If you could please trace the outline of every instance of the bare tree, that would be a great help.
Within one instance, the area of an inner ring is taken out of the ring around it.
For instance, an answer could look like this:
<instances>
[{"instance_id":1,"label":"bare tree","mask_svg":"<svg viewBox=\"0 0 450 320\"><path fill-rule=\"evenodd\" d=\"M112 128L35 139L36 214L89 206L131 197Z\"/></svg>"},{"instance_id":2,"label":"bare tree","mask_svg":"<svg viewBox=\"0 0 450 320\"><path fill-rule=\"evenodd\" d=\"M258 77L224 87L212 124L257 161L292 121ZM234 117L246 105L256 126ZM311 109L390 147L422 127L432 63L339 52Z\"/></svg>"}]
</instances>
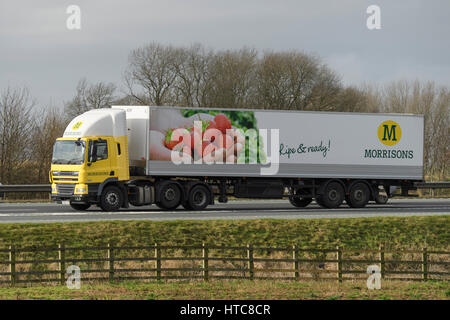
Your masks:
<instances>
[{"instance_id":1,"label":"bare tree","mask_svg":"<svg viewBox=\"0 0 450 320\"><path fill-rule=\"evenodd\" d=\"M211 92L212 84L210 80L210 66L213 59L214 53L206 50L199 44L194 44L189 49L179 48L177 53L177 57L174 64L177 76L174 84L175 90L176 100L181 106L198 107L208 107L208 93Z\"/></svg>"},{"instance_id":2,"label":"bare tree","mask_svg":"<svg viewBox=\"0 0 450 320\"><path fill-rule=\"evenodd\" d=\"M255 69L257 61L257 52L253 49L244 48L237 51L225 51L216 53L211 61L209 68L210 73L208 79L212 83L208 95L208 101L211 106L218 107L249 107L252 103L252 98L255 81Z\"/></svg>"},{"instance_id":3,"label":"bare tree","mask_svg":"<svg viewBox=\"0 0 450 320\"><path fill-rule=\"evenodd\" d=\"M332 102L339 91L340 87L340 82L337 76L330 70L325 65L321 64L318 57L295 51L288 52L265 52L258 65L256 85L259 104L265 108L280 109L309 109L313 110L322 109L331 109Z\"/></svg>"},{"instance_id":4,"label":"bare tree","mask_svg":"<svg viewBox=\"0 0 450 320\"><path fill-rule=\"evenodd\" d=\"M405 80L395 81L385 85L380 89L372 87L367 87L363 90L366 96L365 112L386 112L424 114L424 168L425 174L428 178L435 179L444 180L448 179L449 155L450 136L449 132L450 120L450 93L448 88L444 87L436 87L435 82L430 82L422 83L418 81L411 82ZM377 105L377 110L374 110Z\"/></svg>"},{"instance_id":5,"label":"bare tree","mask_svg":"<svg viewBox=\"0 0 450 320\"><path fill-rule=\"evenodd\" d=\"M431 164L428 171L430 176L442 180L447 180L448 176L450 156L450 91L446 88L441 87L436 91L436 98L431 115L431 126L432 134L428 133L426 128L426 135L431 135L431 150L428 151L428 157Z\"/></svg>"},{"instance_id":6,"label":"bare tree","mask_svg":"<svg viewBox=\"0 0 450 320\"><path fill-rule=\"evenodd\" d=\"M31 142L32 118L31 113L35 103L32 100L28 88L11 88L9 87L0 94L0 181L5 184L10 183L17 183L14 179L21 168L25 166L30 157L31 147Z\"/></svg>"},{"instance_id":7,"label":"bare tree","mask_svg":"<svg viewBox=\"0 0 450 320\"><path fill-rule=\"evenodd\" d=\"M32 159L35 164L36 172L37 170L36 178L38 183L48 183L48 173L50 166L53 150L53 144L57 137L61 137L67 124L64 118L64 114L58 109L54 107L48 107L35 115L34 126L32 130L32 137L33 142L32 147Z\"/></svg>"},{"instance_id":8,"label":"bare tree","mask_svg":"<svg viewBox=\"0 0 450 320\"><path fill-rule=\"evenodd\" d=\"M336 111L347 112L366 112L367 102L367 98L364 92L358 88L352 87L348 87L341 90L336 94L335 101L336 101L334 106Z\"/></svg>"},{"instance_id":9,"label":"bare tree","mask_svg":"<svg viewBox=\"0 0 450 320\"><path fill-rule=\"evenodd\" d=\"M130 53L128 69L125 73L125 83L128 90L128 94L134 98L139 103L149 105L163 105L173 101L173 88L177 75L176 69L174 66L178 53L176 49L171 46L164 46L156 43L152 43L148 45L134 50ZM135 89L137 85L139 89Z\"/></svg>"},{"instance_id":10,"label":"bare tree","mask_svg":"<svg viewBox=\"0 0 450 320\"><path fill-rule=\"evenodd\" d=\"M328 68L327 66L322 64L319 67L316 74L311 78L312 86L311 91L309 96L306 96L303 102L302 109L328 111L345 111L340 109L339 108L338 103L342 93L342 88L340 79L336 73Z\"/></svg>"},{"instance_id":11,"label":"bare tree","mask_svg":"<svg viewBox=\"0 0 450 320\"><path fill-rule=\"evenodd\" d=\"M365 97L365 101L364 106L361 108L361 112L365 112L374 113L382 112L383 108L382 109L383 102L381 90L379 86L371 84L365 84L367 83L361 85L360 89Z\"/></svg>"},{"instance_id":12,"label":"bare tree","mask_svg":"<svg viewBox=\"0 0 450 320\"><path fill-rule=\"evenodd\" d=\"M106 83L100 82L93 84L89 84L86 79L82 79L77 83L76 93L73 99L66 103L65 104L65 112L69 120L70 119L89 110L94 109L110 107L116 99L114 93L115 95L116 86L112 83Z\"/></svg>"}]
</instances>

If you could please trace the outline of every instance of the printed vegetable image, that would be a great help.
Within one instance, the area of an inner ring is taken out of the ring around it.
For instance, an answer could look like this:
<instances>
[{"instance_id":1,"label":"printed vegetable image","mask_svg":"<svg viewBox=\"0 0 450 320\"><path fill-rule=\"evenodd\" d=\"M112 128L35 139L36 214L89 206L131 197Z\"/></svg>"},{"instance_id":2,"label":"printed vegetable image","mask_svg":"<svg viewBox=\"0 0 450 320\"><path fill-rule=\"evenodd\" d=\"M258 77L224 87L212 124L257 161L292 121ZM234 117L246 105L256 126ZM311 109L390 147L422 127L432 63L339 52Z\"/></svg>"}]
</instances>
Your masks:
<instances>
[{"instance_id":1,"label":"printed vegetable image","mask_svg":"<svg viewBox=\"0 0 450 320\"><path fill-rule=\"evenodd\" d=\"M246 111L210 110L188 109L184 109L180 111L184 117L189 117L201 113L205 113L214 116L214 119L201 124L203 129L218 129L223 135L221 141L218 143L214 140L209 141L216 143L219 148L226 147L230 143L235 144L234 138L226 135L226 129L240 129L245 134L246 131L250 129L258 130L255 116L253 111ZM263 149L263 145L262 138L258 136L248 135L246 139L244 152L240 152L237 156L237 161L240 163L248 163L250 159L257 159L258 163L266 163L266 155ZM250 146L257 146L254 148L250 148Z\"/></svg>"}]
</instances>

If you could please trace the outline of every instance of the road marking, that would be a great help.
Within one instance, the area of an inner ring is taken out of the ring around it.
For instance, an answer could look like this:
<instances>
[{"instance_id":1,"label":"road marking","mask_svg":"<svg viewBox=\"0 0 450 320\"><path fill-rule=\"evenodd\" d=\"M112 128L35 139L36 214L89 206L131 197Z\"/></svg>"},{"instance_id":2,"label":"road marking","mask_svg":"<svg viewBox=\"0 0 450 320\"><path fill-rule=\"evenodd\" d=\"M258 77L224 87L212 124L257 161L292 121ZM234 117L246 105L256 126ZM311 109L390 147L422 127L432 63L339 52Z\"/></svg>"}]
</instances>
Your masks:
<instances>
[{"instance_id":1,"label":"road marking","mask_svg":"<svg viewBox=\"0 0 450 320\"><path fill-rule=\"evenodd\" d=\"M24 211L33 211L35 212L39 209L0 209L0 212L6 211L4 212L17 211L19 212Z\"/></svg>"},{"instance_id":2,"label":"road marking","mask_svg":"<svg viewBox=\"0 0 450 320\"><path fill-rule=\"evenodd\" d=\"M302 216L321 217L330 216L330 217L347 215L350 217L355 216L355 212L361 212L357 215L368 215L366 216L396 214L403 215L403 212L387 211L370 211L358 209L353 209L350 211L345 211L337 209L331 211L323 208L323 212L310 212L311 210L300 211L277 209L266 209L260 210L254 209L251 211L256 211L260 215L245 214L249 210L244 210L228 210L190 211L185 211L181 210L177 211L151 211L147 212L143 211L129 211L107 212L100 211L70 212L58 212L32 214L23 213L25 214L5 213L0 215L0 217L29 217L52 216L86 216L101 215L106 218L109 216L132 215L147 215L151 216L158 215L167 215L167 218L182 219L187 219L195 217L207 217L214 214L244 214L238 218L251 217L267 217L264 213L278 212L279 213L292 213L289 215L282 215L285 216ZM446 215L450 214L450 212L410 212L406 207L404 211L408 210L408 215L428 215L433 214ZM170 214L182 214L177 217L171 217ZM275 218L281 217L279 216L272 216Z\"/></svg>"}]
</instances>

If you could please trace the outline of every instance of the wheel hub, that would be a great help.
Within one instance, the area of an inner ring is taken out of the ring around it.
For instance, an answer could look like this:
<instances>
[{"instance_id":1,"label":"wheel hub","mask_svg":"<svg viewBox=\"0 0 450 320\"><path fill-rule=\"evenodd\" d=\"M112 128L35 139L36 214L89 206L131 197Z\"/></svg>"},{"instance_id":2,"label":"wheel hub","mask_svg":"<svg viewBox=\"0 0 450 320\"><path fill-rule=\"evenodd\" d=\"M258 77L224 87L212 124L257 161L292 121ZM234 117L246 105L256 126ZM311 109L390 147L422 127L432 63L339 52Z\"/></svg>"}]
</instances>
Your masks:
<instances>
[{"instance_id":1,"label":"wheel hub","mask_svg":"<svg viewBox=\"0 0 450 320\"><path fill-rule=\"evenodd\" d=\"M194 203L199 206L203 205L205 200L205 197L203 193L199 191L197 192L193 195L193 197Z\"/></svg>"},{"instance_id":2,"label":"wheel hub","mask_svg":"<svg viewBox=\"0 0 450 320\"><path fill-rule=\"evenodd\" d=\"M328 194L329 199L333 201L336 201L338 198L338 194L336 190L330 190Z\"/></svg>"},{"instance_id":3,"label":"wheel hub","mask_svg":"<svg viewBox=\"0 0 450 320\"><path fill-rule=\"evenodd\" d=\"M118 200L118 196L114 193L108 193L106 196L106 200L109 204L113 205L117 204Z\"/></svg>"},{"instance_id":4,"label":"wheel hub","mask_svg":"<svg viewBox=\"0 0 450 320\"><path fill-rule=\"evenodd\" d=\"M361 190L357 190L354 192L354 196L355 200L361 201L363 198L363 191Z\"/></svg>"},{"instance_id":5,"label":"wheel hub","mask_svg":"<svg viewBox=\"0 0 450 320\"><path fill-rule=\"evenodd\" d=\"M171 201L175 199L175 191L171 188L170 188L165 191L164 196L166 200Z\"/></svg>"}]
</instances>

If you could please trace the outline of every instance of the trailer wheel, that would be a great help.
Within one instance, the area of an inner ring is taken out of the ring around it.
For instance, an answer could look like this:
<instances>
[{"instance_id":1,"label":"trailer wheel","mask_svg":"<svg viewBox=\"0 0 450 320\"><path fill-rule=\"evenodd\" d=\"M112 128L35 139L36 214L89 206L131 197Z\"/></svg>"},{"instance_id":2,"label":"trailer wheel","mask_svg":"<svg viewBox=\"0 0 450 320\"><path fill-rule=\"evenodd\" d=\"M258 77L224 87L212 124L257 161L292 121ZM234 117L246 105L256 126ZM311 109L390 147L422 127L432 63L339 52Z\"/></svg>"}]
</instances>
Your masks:
<instances>
[{"instance_id":1,"label":"trailer wheel","mask_svg":"<svg viewBox=\"0 0 450 320\"><path fill-rule=\"evenodd\" d=\"M345 194L344 189L340 183L336 182L331 182L326 185L326 186L323 194L318 197L320 198L316 200L318 204L327 208L338 208L342 203L345 197Z\"/></svg>"},{"instance_id":2,"label":"trailer wheel","mask_svg":"<svg viewBox=\"0 0 450 320\"><path fill-rule=\"evenodd\" d=\"M378 204L385 204L387 203L389 198L388 197L387 195L379 194L375 197L375 202Z\"/></svg>"},{"instance_id":3,"label":"trailer wheel","mask_svg":"<svg viewBox=\"0 0 450 320\"><path fill-rule=\"evenodd\" d=\"M193 210L192 208L189 204L189 202L183 202L182 205L184 209L189 210Z\"/></svg>"},{"instance_id":4,"label":"trailer wheel","mask_svg":"<svg viewBox=\"0 0 450 320\"><path fill-rule=\"evenodd\" d=\"M122 192L118 187L114 186L110 186L110 187L105 188L100 198L100 207L101 207L103 211L118 211L122 205L124 196L123 196Z\"/></svg>"},{"instance_id":5,"label":"trailer wheel","mask_svg":"<svg viewBox=\"0 0 450 320\"><path fill-rule=\"evenodd\" d=\"M350 189L348 197L346 199L347 204L351 207L354 208L362 208L368 203L370 196L370 191L368 187L365 183L357 182L359 183L354 184Z\"/></svg>"},{"instance_id":6,"label":"trailer wheel","mask_svg":"<svg viewBox=\"0 0 450 320\"><path fill-rule=\"evenodd\" d=\"M293 206L298 207L305 207L309 205L312 201L312 198L303 198L294 196L290 196L289 199L289 201Z\"/></svg>"},{"instance_id":7,"label":"trailer wheel","mask_svg":"<svg viewBox=\"0 0 450 320\"><path fill-rule=\"evenodd\" d=\"M188 204L191 208L191 210L204 210L209 204L211 200L210 197L210 193L208 189L204 186L200 185L196 185L190 190L188 198Z\"/></svg>"},{"instance_id":8,"label":"trailer wheel","mask_svg":"<svg viewBox=\"0 0 450 320\"><path fill-rule=\"evenodd\" d=\"M305 207L309 205L312 201L312 198L303 196L302 197L301 190L297 190L296 194L290 195L289 197L289 201L293 206L298 207Z\"/></svg>"},{"instance_id":9,"label":"trailer wheel","mask_svg":"<svg viewBox=\"0 0 450 320\"><path fill-rule=\"evenodd\" d=\"M74 203L70 202L70 206L74 209L78 211L84 211L88 209L91 205L89 203L85 204L81 203Z\"/></svg>"},{"instance_id":10,"label":"trailer wheel","mask_svg":"<svg viewBox=\"0 0 450 320\"><path fill-rule=\"evenodd\" d=\"M318 205L322 207L326 208L321 198L320 197L316 197L315 200Z\"/></svg>"},{"instance_id":11,"label":"trailer wheel","mask_svg":"<svg viewBox=\"0 0 450 320\"><path fill-rule=\"evenodd\" d=\"M177 184L173 183L169 183L164 185L163 185L161 189L160 190L159 197L159 201L157 204L157 206L163 209L168 210L172 210L176 208L180 205L181 199L181 191Z\"/></svg>"}]
</instances>

